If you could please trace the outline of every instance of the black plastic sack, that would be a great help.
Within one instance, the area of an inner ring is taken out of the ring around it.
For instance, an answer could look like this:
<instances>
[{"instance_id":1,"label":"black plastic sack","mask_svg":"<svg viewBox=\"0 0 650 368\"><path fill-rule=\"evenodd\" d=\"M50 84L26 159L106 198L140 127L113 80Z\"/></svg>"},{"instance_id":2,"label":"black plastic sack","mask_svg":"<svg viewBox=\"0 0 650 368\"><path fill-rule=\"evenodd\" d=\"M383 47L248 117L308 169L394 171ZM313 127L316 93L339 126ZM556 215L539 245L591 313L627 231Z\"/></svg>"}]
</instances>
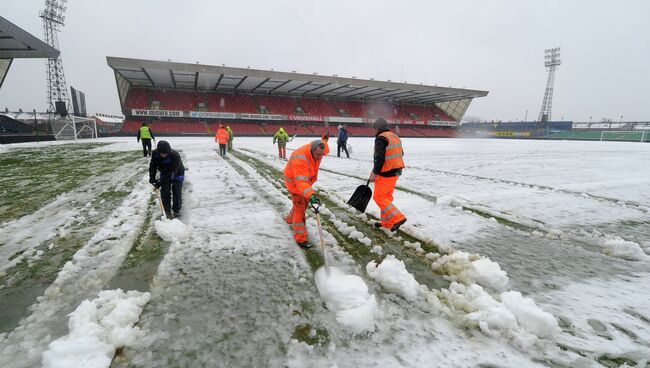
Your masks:
<instances>
[{"instance_id":1,"label":"black plastic sack","mask_svg":"<svg viewBox=\"0 0 650 368\"><path fill-rule=\"evenodd\" d=\"M372 191L369 185L369 179L366 185L360 185L355 191L347 203L361 212L364 213L370 200L372 196Z\"/></svg>"}]
</instances>

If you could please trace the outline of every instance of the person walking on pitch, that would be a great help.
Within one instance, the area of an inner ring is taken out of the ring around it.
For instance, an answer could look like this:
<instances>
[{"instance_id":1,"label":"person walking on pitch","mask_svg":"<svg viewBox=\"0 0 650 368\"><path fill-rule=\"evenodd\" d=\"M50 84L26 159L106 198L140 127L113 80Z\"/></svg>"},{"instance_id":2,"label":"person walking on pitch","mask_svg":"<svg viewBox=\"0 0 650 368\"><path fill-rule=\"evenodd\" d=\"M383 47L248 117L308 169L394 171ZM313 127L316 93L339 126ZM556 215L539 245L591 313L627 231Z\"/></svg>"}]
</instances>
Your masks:
<instances>
[{"instance_id":1,"label":"person walking on pitch","mask_svg":"<svg viewBox=\"0 0 650 368\"><path fill-rule=\"evenodd\" d=\"M346 129L341 125L339 125L338 127L339 133L338 131L337 148L337 157L340 157L341 151L342 150L344 151L348 159L350 156L347 147L348 133Z\"/></svg>"},{"instance_id":2,"label":"person walking on pitch","mask_svg":"<svg viewBox=\"0 0 650 368\"><path fill-rule=\"evenodd\" d=\"M218 131L217 132L215 136L215 140L219 145L220 154L221 156L225 156L226 154L229 137L228 131L222 126L224 125L219 125Z\"/></svg>"},{"instance_id":3,"label":"person walking on pitch","mask_svg":"<svg viewBox=\"0 0 650 368\"><path fill-rule=\"evenodd\" d=\"M286 222L292 226L296 243L301 247L306 249L311 247L308 241L308 234L306 224L306 210L309 203L316 208L320 205L320 201L312 185L317 181L320 164L323 156L329 154L329 147L327 141L329 137L326 134L323 139L315 140L295 150L290 157L284 170L285 184L291 195L293 206L290 212L286 218Z\"/></svg>"},{"instance_id":4,"label":"person walking on pitch","mask_svg":"<svg viewBox=\"0 0 650 368\"><path fill-rule=\"evenodd\" d=\"M229 137L227 145L228 151L232 150L233 142L234 137L232 129L231 130L230 126L227 126L226 129L229 135Z\"/></svg>"},{"instance_id":5,"label":"person walking on pitch","mask_svg":"<svg viewBox=\"0 0 650 368\"><path fill-rule=\"evenodd\" d=\"M273 137L273 143L275 144L277 140L279 156L281 158L285 158L286 160L286 144L289 139L289 135L286 133L282 127L280 127Z\"/></svg>"},{"instance_id":6,"label":"person walking on pitch","mask_svg":"<svg viewBox=\"0 0 650 368\"><path fill-rule=\"evenodd\" d=\"M139 128L137 135L137 141L142 143L143 153L144 157L151 156L152 152L152 145L151 141L154 140L155 142L155 138L150 128L147 124L143 122L141 128Z\"/></svg>"},{"instance_id":7,"label":"person walking on pitch","mask_svg":"<svg viewBox=\"0 0 650 368\"><path fill-rule=\"evenodd\" d=\"M387 120L380 118L373 123L373 127L376 131L376 135L374 149L374 165L369 180L375 183L375 189L373 195L373 199L380 209L380 222L376 222L374 226L387 228L393 231L397 231L407 220L403 213L401 213L393 203L393 193L395 189L398 178L402 173L402 169L405 167L403 159L404 153L401 140L396 134L389 130Z\"/></svg>"}]
</instances>

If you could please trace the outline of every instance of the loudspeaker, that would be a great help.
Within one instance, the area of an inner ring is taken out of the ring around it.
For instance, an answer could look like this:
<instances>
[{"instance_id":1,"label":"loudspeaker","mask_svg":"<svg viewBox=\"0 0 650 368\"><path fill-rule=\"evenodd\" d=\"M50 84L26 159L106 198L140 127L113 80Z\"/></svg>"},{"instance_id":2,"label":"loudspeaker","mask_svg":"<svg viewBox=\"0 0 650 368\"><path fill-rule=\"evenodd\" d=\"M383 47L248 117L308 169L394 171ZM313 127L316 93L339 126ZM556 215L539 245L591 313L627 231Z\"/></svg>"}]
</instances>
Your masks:
<instances>
[{"instance_id":1,"label":"loudspeaker","mask_svg":"<svg viewBox=\"0 0 650 368\"><path fill-rule=\"evenodd\" d=\"M67 116L69 114L68 113L65 101L56 101L55 104L56 113L63 117Z\"/></svg>"}]
</instances>

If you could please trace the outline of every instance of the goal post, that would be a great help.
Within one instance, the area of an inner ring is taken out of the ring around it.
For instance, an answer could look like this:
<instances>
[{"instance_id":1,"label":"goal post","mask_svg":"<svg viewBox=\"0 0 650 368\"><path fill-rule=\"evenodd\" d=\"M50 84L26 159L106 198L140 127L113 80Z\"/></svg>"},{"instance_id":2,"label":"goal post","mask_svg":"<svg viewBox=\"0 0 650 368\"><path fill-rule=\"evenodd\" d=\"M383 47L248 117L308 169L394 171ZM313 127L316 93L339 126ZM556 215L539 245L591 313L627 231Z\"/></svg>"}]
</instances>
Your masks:
<instances>
[{"instance_id":1,"label":"goal post","mask_svg":"<svg viewBox=\"0 0 650 368\"><path fill-rule=\"evenodd\" d=\"M609 131L605 130L601 132L600 141L611 141L644 142L646 139L646 130L628 131Z\"/></svg>"},{"instance_id":2,"label":"goal post","mask_svg":"<svg viewBox=\"0 0 650 368\"><path fill-rule=\"evenodd\" d=\"M94 119L70 115L66 117L54 120L51 120L50 124L55 136L57 140L76 140L80 138L98 138L98 134L96 122Z\"/></svg>"}]
</instances>

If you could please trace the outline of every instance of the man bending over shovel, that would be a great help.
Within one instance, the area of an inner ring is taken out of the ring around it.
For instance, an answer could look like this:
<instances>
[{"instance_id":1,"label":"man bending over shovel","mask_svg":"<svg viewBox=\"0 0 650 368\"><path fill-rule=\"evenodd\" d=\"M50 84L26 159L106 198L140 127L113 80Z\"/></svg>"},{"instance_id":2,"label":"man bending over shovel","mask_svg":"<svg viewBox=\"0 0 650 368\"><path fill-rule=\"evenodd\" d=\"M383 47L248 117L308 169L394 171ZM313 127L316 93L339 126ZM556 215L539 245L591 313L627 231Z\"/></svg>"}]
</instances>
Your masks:
<instances>
[{"instance_id":1,"label":"man bending over shovel","mask_svg":"<svg viewBox=\"0 0 650 368\"><path fill-rule=\"evenodd\" d=\"M298 246L307 249L311 247L308 241L308 237L305 214L308 203L314 206L320 205L320 200L312 186L316 181L322 157L330 152L327 142L329 137L326 133L320 140L315 140L295 150L290 157L284 170L285 184L291 195L293 206L290 212L286 218L286 222L292 225L295 240Z\"/></svg>"},{"instance_id":2,"label":"man bending over shovel","mask_svg":"<svg viewBox=\"0 0 650 368\"><path fill-rule=\"evenodd\" d=\"M171 210L173 210L175 217L179 217L182 204L182 186L184 179L185 170L179 154L174 150L172 150L170 144L166 141L162 140L157 143L157 149L152 152L149 170L150 182L156 189L160 189L165 214L168 219L172 219L172 215ZM160 178L156 179L157 171L160 171ZM173 207L172 204L172 194L173 192Z\"/></svg>"}]
</instances>

